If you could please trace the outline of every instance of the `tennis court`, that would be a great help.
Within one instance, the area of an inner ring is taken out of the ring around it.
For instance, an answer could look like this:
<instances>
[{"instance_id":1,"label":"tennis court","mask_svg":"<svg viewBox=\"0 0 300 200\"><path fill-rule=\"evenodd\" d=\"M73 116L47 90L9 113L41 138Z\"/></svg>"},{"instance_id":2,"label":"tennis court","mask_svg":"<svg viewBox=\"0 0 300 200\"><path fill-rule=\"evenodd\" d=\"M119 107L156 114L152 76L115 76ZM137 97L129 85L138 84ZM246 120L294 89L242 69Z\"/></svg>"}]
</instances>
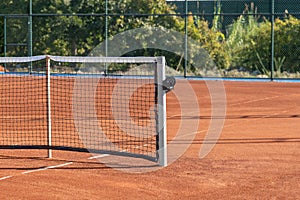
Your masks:
<instances>
[{"instance_id":1,"label":"tennis court","mask_svg":"<svg viewBox=\"0 0 300 200\"><path fill-rule=\"evenodd\" d=\"M0 199L156 199L160 198L169 199L276 199L296 199L299 193L300 171L300 139L299 135L300 125L300 95L298 91L299 83L224 81L227 100L225 122L220 138L204 140L211 121L219 118L212 115L211 97L206 84L210 81L193 80L189 81L197 97L200 113L196 112L182 113L180 109L180 103L176 96L176 88L181 88L182 80L177 80L175 90L167 94L167 124L168 142L171 142L182 125L193 124L195 120L200 120L197 133L191 145L183 155L167 167L145 173L125 173L124 169L133 167L124 165L113 168L103 164L92 154L85 152L76 152L53 150L53 158L47 158L47 150L43 149L20 150L6 149L0 149ZM205 158L199 159L199 151L204 142L217 143ZM45 102L34 97L39 92L44 92L30 89L35 92L31 95L32 102L40 102L42 108L38 111L42 117L47 110L43 110ZM45 125L41 118L36 118L29 122L32 127L44 129ZM61 119L70 120L72 111L70 107L65 106ZM54 125L53 129L68 134L76 132L68 125L62 130L57 130ZM68 94L51 99L53 105L59 104L62 98L69 98ZM110 155L106 154L98 154L99 158L109 159ZM47 84L35 77L37 84ZM145 124L149 118L149 113L145 112ZM177 143L183 144L190 142L183 139ZM18 126L11 124L12 130L18 130ZM14 95L19 90L25 89L14 87ZM12 111L8 109L1 108L3 113ZM28 135L37 139L42 135ZM72 142L58 138L58 142ZM71 92L72 88L67 89L65 84L65 90ZM153 164L145 167L158 167ZM187 95L185 101L191 101ZM25 98L21 95L14 97ZM57 123L66 124L57 120Z\"/></svg>"}]
</instances>

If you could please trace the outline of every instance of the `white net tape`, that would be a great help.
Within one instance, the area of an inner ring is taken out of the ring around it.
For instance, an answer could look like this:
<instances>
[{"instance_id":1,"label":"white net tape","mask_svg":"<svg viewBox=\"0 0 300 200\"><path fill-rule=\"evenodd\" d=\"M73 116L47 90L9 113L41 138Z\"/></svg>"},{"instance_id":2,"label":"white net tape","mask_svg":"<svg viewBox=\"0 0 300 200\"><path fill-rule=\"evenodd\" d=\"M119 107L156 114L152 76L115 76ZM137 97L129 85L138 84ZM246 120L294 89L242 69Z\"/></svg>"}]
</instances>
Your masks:
<instances>
[{"instance_id":1,"label":"white net tape","mask_svg":"<svg viewBox=\"0 0 300 200\"><path fill-rule=\"evenodd\" d=\"M89 57L71 56L49 56L51 60L58 62L64 62L83 63L153 63L157 62L157 61L156 57Z\"/></svg>"},{"instance_id":2,"label":"white net tape","mask_svg":"<svg viewBox=\"0 0 300 200\"><path fill-rule=\"evenodd\" d=\"M44 55L38 55L40 56L24 57L0 57L0 63L19 63L30 62L42 60L46 58L46 56Z\"/></svg>"},{"instance_id":3,"label":"white net tape","mask_svg":"<svg viewBox=\"0 0 300 200\"><path fill-rule=\"evenodd\" d=\"M38 55L40 56L24 57L0 57L0 63L20 63L37 61L42 60L48 57L52 60L58 62L63 62L84 63L153 63L157 62L157 58L155 57L94 57L74 56L66 56Z\"/></svg>"}]
</instances>

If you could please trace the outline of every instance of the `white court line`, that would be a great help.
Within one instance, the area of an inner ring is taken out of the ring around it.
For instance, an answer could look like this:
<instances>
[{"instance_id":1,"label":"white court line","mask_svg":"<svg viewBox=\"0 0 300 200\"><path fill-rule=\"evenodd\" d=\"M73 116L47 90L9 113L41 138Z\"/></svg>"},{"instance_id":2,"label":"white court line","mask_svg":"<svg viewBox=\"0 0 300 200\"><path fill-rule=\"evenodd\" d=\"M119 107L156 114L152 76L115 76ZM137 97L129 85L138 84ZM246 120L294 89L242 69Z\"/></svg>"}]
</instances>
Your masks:
<instances>
[{"instance_id":1,"label":"white court line","mask_svg":"<svg viewBox=\"0 0 300 200\"><path fill-rule=\"evenodd\" d=\"M100 155L89 157L88 160L99 158L110 156L110 154L100 154ZM127 150L121 150L123 151L118 151L121 152L127 152Z\"/></svg>"},{"instance_id":2,"label":"white court line","mask_svg":"<svg viewBox=\"0 0 300 200\"><path fill-rule=\"evenodd\" d=\"M35 172L42 171L50 169L52 169L65 166L68 165L73 164L73 162L67 162L69 163L59 164L61 165L50 166L42 168L38 168L40 169L26 171L21 173L22 174L34 173Z\"/></svg>"},{"instance_id":3,"label":"white court line","mask_svg":"<svg viewBox=\"0 0 300 200\"><path fill-rule=\"evenodd\" d=\"M234 106L243 104L247 104L256 102L268 100L273 99L280 97L283 97L279 95L276 96L266 97L265 98L257 99L250 100L237 103L229 104L227 105Z\"/></svg>"},{"instance_id":4,"label":"white court line","mask_svg":"<svg viewBox=\"0 0 300 200\"><path fill-rule=\"evenodd\" d=\"M12 176L6 176L1 178L0 177L0 181L3 180L8 179L14 177Z\"/></svg>"},{"instance_id":5,"label":"white court line","mask_svg":"<svg viewBox=\"0 0 300 200\"><path fill-rule=\"evenodd\" d=\"M72 164L73 164L73 162L69 162L67 163L66 163L58 165L50 166L42 168L41 168L34 170L25 171L21 173L22 175L36 172L40 171L49 170L47 169L52 169L65 166ZM8 176L2 177L1 176L0 181L3 180L4 180L15 177L16 176L18 176L16 175L14 176Z\"/></svg>"},{"instance_id":6,"label":"white court line","mask_svg":"<svg viewBox=\"0 0 300 200\"><path fill-rule=\"evenodd\" d=\"M88 160L99 158L106 157L110 155L108 154L100 154L102 155L93 156L88 158Z\"/></svg>"}]
</instances>

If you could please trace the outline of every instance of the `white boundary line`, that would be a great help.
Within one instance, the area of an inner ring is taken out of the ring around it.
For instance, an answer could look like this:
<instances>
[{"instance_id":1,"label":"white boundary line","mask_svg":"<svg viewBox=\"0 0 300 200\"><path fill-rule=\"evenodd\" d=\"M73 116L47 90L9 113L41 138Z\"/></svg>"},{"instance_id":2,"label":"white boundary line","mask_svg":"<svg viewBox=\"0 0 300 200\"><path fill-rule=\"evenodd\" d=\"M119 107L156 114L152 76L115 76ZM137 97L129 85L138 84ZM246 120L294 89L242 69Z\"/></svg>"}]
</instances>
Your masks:
<instances>
[{"instance_id":1,"label":"white boundary line","mask_svg":"<svg viewBox=\"0 0 300 200\"><path fill-rule=\"evenodd\" d=\"M65 163L57 165L49 166L41 168L37 168L39 169L25 171L21 173L16 175L12 175L3 177L0 177L0 181L15 177L21 174L21 175L30 174L28 173L33 173L41 171L50 170L48 169L53 169L69 165L73 164L73 162L68 162L66 163ZM110 154L102 154L98 155L87 158L89 160L110 156ZM134 147L137 148L139 148L139 146ZM121 151L123 152L127 151L125 150ZM145 146L144 144L143 146Z\"/></svg>"},{"instance_id":2,"label":"white boundary line","mask_svg":"<svg viewBox=\"0 0 300 200\"><path fill-rule=\"evenodd\" d=\"M1 176L0 181L5 180L11 178L12 178L21 174L22 175L36 172L43 171L50 169L53 169L69 165L73 164L73 162L68 162L66 163L60 164L58 165L50 166L42 168L41 168L34 170L25 171L19 174L12 176L13 175L9 176L2 177Z\"/></svg>"},{"instance_id":3,"label":"white boundary line","mask_svg":"<svg viewBox=\"0 0 300 200\"><path fill-rule=\"evenodd\" d=\"M8 179L14 177L12 176L6 176L1 178L0 177L0 181L3 180Z\"/></svg>"},{"instance_id":4,"label":"white boundary line","mask_svg":"<svg viewBox=\"0 0 300 200\"><path fill-rule=\"evenodd\" d=\"M61 165L50 166L42 168L37 169L35 170L31 170L23 172L20 174L25 174L32 173L40 171L44 171L45 170L57 168L65 166L72 164L74 163L72 162L67 162L69 163L59 164Z\"/></svg>"},{"instance_id":5,"label":"white boundary line","mask_svg":"<svg viewBox=\"0 0 300 200\"><path fill-rule=\"evenodd\" d=\"M264 98L258 99L256 99L245 101L234 103L228 105L233 106L239 105L252 103L262 101L274 99L279 97L283 97L279 95L275 96L267 97Z\"/></svg>"},{"instance_id":6,"label":"white boundary line","mask_svg":"<svg viewBox=\"0 0 300 200\"><path fill-rule=\"evenodd\" d=\"M104 157L111 156L108 154L100 154L102 155L93 156L88 158L88 160L90 160Z\"/></svg>"}]
</instances>

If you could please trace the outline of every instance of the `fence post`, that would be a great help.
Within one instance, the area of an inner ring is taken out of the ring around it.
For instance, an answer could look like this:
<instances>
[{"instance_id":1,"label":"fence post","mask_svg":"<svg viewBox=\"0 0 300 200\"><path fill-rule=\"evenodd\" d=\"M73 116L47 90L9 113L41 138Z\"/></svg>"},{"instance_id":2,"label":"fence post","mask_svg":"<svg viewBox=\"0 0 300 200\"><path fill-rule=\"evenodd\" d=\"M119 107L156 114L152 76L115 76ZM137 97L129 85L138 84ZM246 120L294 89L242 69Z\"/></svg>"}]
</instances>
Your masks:
<instances>
[{"instance_id":1,"label":"fence post","mask_svg":"<svg viewBox=\"0 0 300 200\"><path fill-rule=\"evenodd\" d=\"M184 76L186 79L187 73L187 67L188 51L188 2L189 1L185 0L185 16L184 14L185 18L185 33L184 48L184 60L185 58L184 63Z\"/></svg>"},{"instance_id":2,"label":"fence post","mask_svg":"<svg viewBox=\"0 0 300 200\"><path fill-rule=\"evenodd\" d=\"M108 0L105 0L105 57L108 57ZM105 76L108 75L108 63L103 64L105 65Z\"/></svg>"},{"instance_id":3,"label":"fence post","mask_svg":"<svg viewBox=\"0 0 300 200\"><path fill-rule=\"evenodd\" d=\"M4 17L4 28L3 26L4 30L4 57L6 57L7 45L7 32L6 28L7 24L7 19L5 15ZM7 72L7 66L5 62L4 64L4 68L5 70L3 71Z\"/></svg>"},{"instance_id":4,"label":"fence post","mask_svg":"<svg viewBox=\"0 0 300 200\"><path fill-rule=\"evenodd\" d=\"M28 25L28 56L31 57L32 57L33 54L32 49L32 0L30 0L29 3L29 10ZM29 65L29 72L31 75L32 71L32 62L30 62Z\"/></svg>"},{"instance_id":5,"label":"fence post","mask_svg":"<svg viewBox=\"0 0 300 200\"><path fill-rule=\"evenodd\" d=\"M271 76L270 78L272 82L274 79L274 58L275 54L274 39L274 24L275 26L274 17L275 11L274 0L271 0L271 5L272 3L271 8L271 68L270 66L271 70Z\"/></svg>"}]
</instances>

